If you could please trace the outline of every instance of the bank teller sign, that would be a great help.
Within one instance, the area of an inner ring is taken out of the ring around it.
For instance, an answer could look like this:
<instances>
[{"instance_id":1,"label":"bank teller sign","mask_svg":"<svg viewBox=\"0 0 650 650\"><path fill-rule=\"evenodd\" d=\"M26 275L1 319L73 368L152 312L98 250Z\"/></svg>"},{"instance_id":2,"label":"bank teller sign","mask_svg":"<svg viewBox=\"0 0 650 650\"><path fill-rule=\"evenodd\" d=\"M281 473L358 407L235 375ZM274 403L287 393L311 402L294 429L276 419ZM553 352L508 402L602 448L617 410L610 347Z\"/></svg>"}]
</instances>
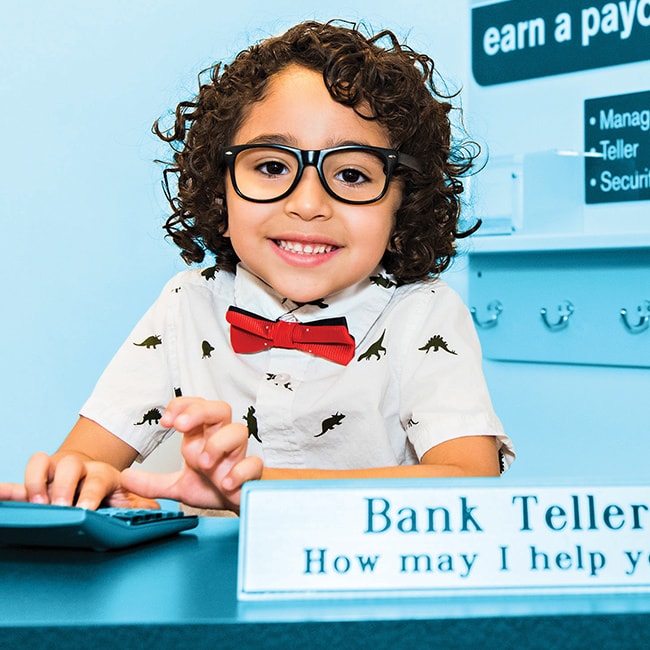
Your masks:
<instances>
[{"instance_id":1,"label":"bank teller sign","mask_svg":"<svg viewBox=\"0 0 650 650\"><path fill-rule=\"evenodd\" d=\"M650 200L650 91L634 93L585 100L585 151L592 155L585 156L585 203L599 203Z\"/></svg>"},{"instance_id":2,"label":"bank teller sign","mask_svg":"<svg viewBox=\"0 0 650 650\"><path fill-rule=\"evenodd\" d=\"M238 597L249 600L370 596L444 596L501 593L541 593L650 591L650 486L542 487L509 485L498 479L462 480L395 480L290 482L259 482L247 484L243 492L239 555Z\"/></svg>"}]
</instances>

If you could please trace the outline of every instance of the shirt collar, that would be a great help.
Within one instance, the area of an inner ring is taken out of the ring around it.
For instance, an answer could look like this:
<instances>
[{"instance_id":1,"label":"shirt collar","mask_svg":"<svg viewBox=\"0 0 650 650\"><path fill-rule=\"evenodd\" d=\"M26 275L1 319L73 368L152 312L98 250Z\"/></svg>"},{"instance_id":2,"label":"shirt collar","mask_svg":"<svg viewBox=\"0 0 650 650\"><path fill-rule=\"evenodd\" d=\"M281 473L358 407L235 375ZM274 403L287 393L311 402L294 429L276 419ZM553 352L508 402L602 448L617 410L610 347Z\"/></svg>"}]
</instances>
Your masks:
<instances>
[{"instance_id":1,"label":"shirt collar","mask_svg":"<svg viewBox=\"0 0 650 650\"><path fill-rule=\"evenodd\" d=\"M392 277L380 266L366 279L335 294L314 302L300 305L280 295L262 280L240 264L237 268L234 291L234 302L236 307L252 312L270 320L297 320L301 322L344 316L347 321L349 330L358 346L382 313L393 295L396 286Z\"/></svg>"}]
</instances>

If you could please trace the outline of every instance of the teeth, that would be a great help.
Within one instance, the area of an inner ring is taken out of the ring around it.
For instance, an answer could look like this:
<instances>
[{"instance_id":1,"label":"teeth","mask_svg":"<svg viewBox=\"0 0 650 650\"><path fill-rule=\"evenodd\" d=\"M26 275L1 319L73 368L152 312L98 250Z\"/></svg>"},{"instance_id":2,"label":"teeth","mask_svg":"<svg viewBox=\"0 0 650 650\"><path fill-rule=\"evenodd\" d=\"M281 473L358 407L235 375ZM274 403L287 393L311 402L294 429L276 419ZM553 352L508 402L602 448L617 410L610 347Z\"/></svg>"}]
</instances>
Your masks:
<instances>
[{"instance_id":1,"label":"teeth","mask_svg":"<svg viewBox=\"0 0 650 650\"><path fill-rule=\"evenodd\" d=\"M302 244L298 242L293 242L284 240L276 241L280 248L299 254L323 254L332 251L335 247L331 245L319 244Z\"/></svg>"}]
</instances>

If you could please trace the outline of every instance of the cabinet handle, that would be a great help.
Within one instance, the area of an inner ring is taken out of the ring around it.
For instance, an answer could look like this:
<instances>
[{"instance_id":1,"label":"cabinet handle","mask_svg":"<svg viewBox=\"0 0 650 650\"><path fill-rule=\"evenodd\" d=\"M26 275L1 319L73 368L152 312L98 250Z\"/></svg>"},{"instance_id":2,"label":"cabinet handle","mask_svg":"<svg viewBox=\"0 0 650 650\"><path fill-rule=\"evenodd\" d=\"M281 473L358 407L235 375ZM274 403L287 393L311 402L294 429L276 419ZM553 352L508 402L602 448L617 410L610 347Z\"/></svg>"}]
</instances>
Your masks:
<instances>
[{"instance_id":1,"label":"cabinet handle","mask_svg":"<svg viewBox=\"0 0 650 650\"><path fill-rule=\"evenodd\" d=\"M628 312L626 308L621 309L620 314L623 324L628 332L635 334L643 332L650 327L650 300L646 300L643 304L639 305L637 309L639 313L639 320L637 324L631 324L628 317Z\"/></svg>"},{"instance_id":2,"label":"cabinet handle","mask_svg":"<svg viewBox=\"0 0 650 650\"><path fill-rule=\"evenodd\" d=\"M476 308L472 307L470 310L474 323L479 327L483 329L489 329L495 327L498 323L499 316L503 310L503 304L498 300L493 300L487 306L487 311L491 313L491 316L485 320L481 321L478 317Z\"/></svg>"},{"instance_id":3,"label":"cabinet handle","mask_svg":"<svg viewBox=\"0 0 650 650\"><path fill-rule=\"evenodd\" d=\"M559 319L555 322L550 322L546 308L541 308L540 313L541 317L546 327L551 331L558 331L564 329L568 326L569 320L574 311L574 305L568 300L566 300L558 306Z\"/></svg>"}]
</instances>

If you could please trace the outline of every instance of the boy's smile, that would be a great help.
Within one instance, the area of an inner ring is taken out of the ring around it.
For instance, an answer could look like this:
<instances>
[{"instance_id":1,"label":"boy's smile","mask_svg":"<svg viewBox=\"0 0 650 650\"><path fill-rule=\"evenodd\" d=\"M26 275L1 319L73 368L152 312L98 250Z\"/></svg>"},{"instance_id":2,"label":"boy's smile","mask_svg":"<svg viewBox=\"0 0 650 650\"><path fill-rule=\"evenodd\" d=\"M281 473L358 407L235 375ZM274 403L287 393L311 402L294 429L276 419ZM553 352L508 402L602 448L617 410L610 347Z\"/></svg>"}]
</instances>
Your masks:
<instances>
[{"instance_id":1,"label":"boy's smile","mask_svg":"<svg viewBox=\"0 0 650 650\"><path fill-rule=\"evenodd\" d=\"M238 196L228 176L226 185L229 226L227 233L238 256L246 267L270 285L282 296L302 304L331 295L368 277L380 261L386 249L402 194L399 182L392 181L385 196L377 202L364 205L347 204L331 196L322 185L315 166L307 166L296 188L285 198L267 203L255 203ZM379 123L363 119L351 108L335 102L328 93L320 74L299 66L291 66L271 79L263 99L250 107L232 145L260 143L285 145L302 149L319 150L351 144L391 148L388 134Z\"/></svg>"}]
</instances>

